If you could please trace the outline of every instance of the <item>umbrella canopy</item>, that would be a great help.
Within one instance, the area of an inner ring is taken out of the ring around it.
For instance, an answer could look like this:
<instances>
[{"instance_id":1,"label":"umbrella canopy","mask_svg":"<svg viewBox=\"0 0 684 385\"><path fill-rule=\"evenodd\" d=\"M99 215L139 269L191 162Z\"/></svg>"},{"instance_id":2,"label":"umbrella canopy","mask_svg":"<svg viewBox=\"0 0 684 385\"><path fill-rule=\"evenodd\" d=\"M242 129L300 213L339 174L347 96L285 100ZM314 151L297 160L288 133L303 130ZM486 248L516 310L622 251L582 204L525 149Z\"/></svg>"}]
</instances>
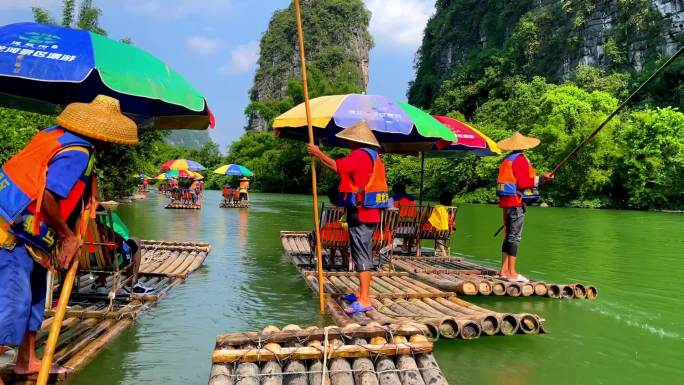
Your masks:
<instances>
[{"instance_id":1,"label":"umbrella canopy","mask_svg":"<svg viewBox=\"0 0 684 385\"><path fill-rule=\"evenodd\" d=\"M192 171L186 170L170 170L165 173L160 174L154 179L162 180L166 179L181 178L194 179L196 180L203 179L203 176L200 174Z\"/></svg>"},{"instance_id":2,"label":"umbrella canopy","mask_svg":"<svg viewBox=\"0 0 684 385\"><path fill-rule=\"evenodd\" d=\"M170 160L159 166L163 170L182 170L197 171L201 171L205 170L205 167L199 163L191 160L183 159L176 159L174 160Z\"/></svg>"},{"instance_id":3,"label":"umbrella canopy","mask_svg":"<svg viewBox=\"0 0 684 385\"><path fill-rule=\"evenodd\" d=\"M346 95L332 95L315 98L310 101L313 126L318 129L313 131L316 138L328 145L346 146L346 142L334 136L341 130L355 125L365 120L386 152L415 153L431 148L434 142L440 139L451 141L458 141L456 135L433 117L418 108L406 103L393 101L381 95L350 94ZM307 139L307 123L304 103L289 110L275 119L273 125L276 135L303 140Z\"/></svg>"},{"instance_id":4,"label":"umbrella canopy","mask_svg":"<svg viewBox=\"0 0 684 385\"><path fill-rule=\"evenodd\" d=\"M471 126L456 119L443 116L433 116L440 122L450 129L458 138L458 142L440 140L435 143L436 150L426 152L426 157L458 157L464 152L471 152L479 156L493 156L501 154L501 150L497 147L496 142L478 130Z\"/></svg>"},{"instance_id":5,"label":"umbrella canopy","mask_svg":"<svg viewBox=\"0 0 684 385\"><path fill-rule=\"evenodd\" d=\"M245 167L240 165L234 164L230 164L228 165L224 165L218 168L213 171L214 173L223 175L244 176L249 177L254 175L252 171Z\"/></svg>"},{"instance_id":6,"label":"umbrella canopy","mask_svg":"<svg viewBox=\"0 0 684 385\"><path fill-rule=\"evenodd\" d=\"M128 44L122 43L92 32L36 23L16 23L0 27L0 90L3 99L11 95L10 104L19 100L29 108L47 103L61 106L74 102L90 102L97 94L104 94L118 99L124 112L140 123L151 121L154 127L165 129L204 129L214 125L214 119L203 96L181 76L167 65L147 52Z\"/></svg>"}]
</instances>

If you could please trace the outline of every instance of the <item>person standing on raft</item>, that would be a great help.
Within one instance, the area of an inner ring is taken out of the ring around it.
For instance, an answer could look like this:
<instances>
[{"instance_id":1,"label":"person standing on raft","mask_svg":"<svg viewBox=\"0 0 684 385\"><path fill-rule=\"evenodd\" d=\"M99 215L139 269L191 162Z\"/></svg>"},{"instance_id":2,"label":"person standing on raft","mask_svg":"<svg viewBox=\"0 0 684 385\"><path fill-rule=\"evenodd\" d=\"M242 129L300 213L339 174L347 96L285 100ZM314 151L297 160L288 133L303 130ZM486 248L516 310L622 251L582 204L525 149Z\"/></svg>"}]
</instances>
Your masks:
<instances>
[{"instance_id":1,"label":"person standing on raft","mask_svg":"<svg viewBox=\"0 0 684 385\"><path fill-rule=\"evenodd\" d=\"M89 215L96 195L94 164L94 150L106 147L107 143L134 144L138 142L136 124L120 112L118 100L107 96L99 95L90 103L73 103L68 105L56 119L58 125L42 130L18 153L5 163L0 171L0 345L19 346L15 369L16 374L30 374L39 372L40 362L35 353L36 333L41 326L45 304L48 269L67 268L82 246L78 229L83 215ZM51 371L61 373L67 370L55 365Z\"/></svg>"},{"instance_id":2,"label":"person standing on raft","mask_svg":"<svg viewBox=\"0 0 684 385\"><path fill-rule=\"evenodd\" d=\"M523 152L540 145L540 138L527 137L516 131L511 137L499 141L497 145L501 150L513 152L505 156L499 168L496 193L499 198L499 206L503 211L503 218L504 240L502 246L502 264L500 275L510 281L519 282L528 282L527 278L517 272L516 265L519 244L521 239L527 203L537 200L540 196L538 189L542 184L552 182L554 178L553 174L547 173L540 177L536 175L536 171Z\"/></svg>"},{"instance_id":3,"label":"person standing on raft","mask_svg":"<svg viewBox=\"0 0 684 385\"><path fill-rule=\"evenodd\" d=\"M336 137L347 141L352 150L348 156L336 160L321 151L319 147L311 144L308 147L308 152L321 161L323 165L336 172L340 177L338 206L346 208L351 250L351 256L354 262L355 269L359 274L359 292L346 295L344 299L351 301L352 305L344 310L348 315L373 310L369 293L372 277L371 271L374 267L372 259L372 234L381 218L380 209L389 208L389 194L385 174L384 164L378 152L380 145L368 125L364 121L339 132Z\"/></svg>"}]
</instances>

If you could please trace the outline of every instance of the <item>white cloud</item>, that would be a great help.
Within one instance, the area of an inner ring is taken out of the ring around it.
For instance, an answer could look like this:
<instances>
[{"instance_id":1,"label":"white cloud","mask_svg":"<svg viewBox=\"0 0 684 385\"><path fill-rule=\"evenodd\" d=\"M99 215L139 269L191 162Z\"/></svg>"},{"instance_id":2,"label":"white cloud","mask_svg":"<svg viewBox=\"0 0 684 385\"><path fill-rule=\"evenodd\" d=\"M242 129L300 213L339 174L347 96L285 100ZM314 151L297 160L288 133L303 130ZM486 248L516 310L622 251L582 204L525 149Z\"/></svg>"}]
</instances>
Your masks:
<instances>
[{"instance_id":1,"label":"white cloud","mask_svg":"<svg viewBox=\"0 0 684 385\"><path fill-rule=\"evenodd\" d=\"M259 41L252 41L245 44L238 45L231 52L231 61L229 65L221 67L219 69L220 74L224 75L248 72L255 67L259 56Z\"/></svg>"},{"instance_id":2,"label":"white cloud","mask_svg":"<svg viewBox=\"0 0 684 385\"><path fill-rule=\"evenodd\" d=\"M378 45L382 46L389 45L397 47L415 50L420 46L422 39L424 29L429 18L434 12L434 0L364 0L367 8L372 12L372 17L370 23L370 31Z\"/></svg>"},{"instance_id":3,"label":"white cloud","mask_svg":"<svg viewBox=\"0 0 684 385\"><path fill-rule=\"evenodd\" d=\"M221 45L221 41L220 39L197 35L192 35L194 36L189 36L186 40L186 45L192 50L198 53L207 55L215 53Z\"/></svg>"}]
</instances>

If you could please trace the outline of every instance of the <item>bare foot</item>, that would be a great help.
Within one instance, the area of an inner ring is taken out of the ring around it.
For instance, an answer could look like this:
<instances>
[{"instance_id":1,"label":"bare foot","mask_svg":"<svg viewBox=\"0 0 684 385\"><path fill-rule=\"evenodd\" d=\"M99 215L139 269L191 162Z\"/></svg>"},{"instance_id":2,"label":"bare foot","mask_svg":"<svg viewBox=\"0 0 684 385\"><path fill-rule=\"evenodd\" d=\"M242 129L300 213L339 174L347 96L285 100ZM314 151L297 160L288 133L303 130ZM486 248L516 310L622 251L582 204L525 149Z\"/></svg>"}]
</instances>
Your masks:
<instances>
[{"instance_id":1,"label":"bare foot","mask_svg":"<svg viewBox=\"0 0 684 385\"><path fill-rule=\"evenodd\" d=\"M37 374L40 370L41 360L32 360L28 366L21 366L17 364L14 369L15 374L24 375ZM62 374L69 373L67 369L57 364L51 364L50 374Z\"/></svg>"}]
</instances>

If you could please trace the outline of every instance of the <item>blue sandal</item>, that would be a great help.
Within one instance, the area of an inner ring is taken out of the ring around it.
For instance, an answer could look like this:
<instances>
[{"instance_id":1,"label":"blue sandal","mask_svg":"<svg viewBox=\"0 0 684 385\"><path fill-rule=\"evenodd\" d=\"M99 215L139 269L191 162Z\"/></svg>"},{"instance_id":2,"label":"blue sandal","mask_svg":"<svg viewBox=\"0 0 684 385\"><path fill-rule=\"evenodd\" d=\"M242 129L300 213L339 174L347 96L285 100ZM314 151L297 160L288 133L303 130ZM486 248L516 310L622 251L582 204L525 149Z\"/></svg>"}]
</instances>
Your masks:
<instances>
[{"instance_id":1,"label":"blue sandal","mask_svg":"<svg viewBox=\"0 0 684 385\"><path fill-rule=\"evenodd\" d=\"M350 302L354 302L358 301L358 299L355 293L348 293L350 294L346 294L340 298L342 298L344 300Z\"/></svg>"},{"instance_id":2,"label":"blue sandal","mask_svg":"<svg viewBox=\"0 0 684 385\"><path fill-rule=\"evenodd\" d=\"M350 306L349 308L345 308L344 310L345 314L350 315L359 313L363 313L368 311L375 310L373 306L368 306L366 307L362 305L357 301L354 301Z\"/></svg>"}]
</instances>

